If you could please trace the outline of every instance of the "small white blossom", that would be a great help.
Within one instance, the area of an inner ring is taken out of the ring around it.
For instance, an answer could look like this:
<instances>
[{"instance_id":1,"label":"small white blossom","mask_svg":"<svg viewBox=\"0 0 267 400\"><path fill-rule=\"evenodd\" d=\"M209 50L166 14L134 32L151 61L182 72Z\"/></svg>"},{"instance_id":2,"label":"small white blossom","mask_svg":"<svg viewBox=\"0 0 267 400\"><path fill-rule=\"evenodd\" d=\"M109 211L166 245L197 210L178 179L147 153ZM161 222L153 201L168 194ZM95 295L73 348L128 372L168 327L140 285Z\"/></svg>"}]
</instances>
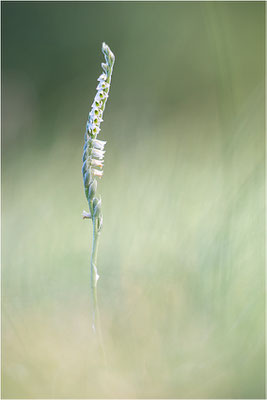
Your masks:
<instances>
[{"instance_id":1,"label":"small white blossom","mask_svg":"<svg viewBox=\"0 0 267 400\"><path fill-rule=\"evenodd\" d=\"M101 90L99 91L98 91L95 97L95 101L101 101L109 96L108 95L108 94L102 90Z\"/></svg>"},{"instance_id":2,"label":"small white blossom","mask_svg":"<svg viewBox=\"0 0 267 400\"><path fill-rule=\"evenodd\" d=\"M101 117L93 117L92 120L92 124L96 126L99 126L100 124L103 120Z\"/></svg>"},{"instance_id":3,"label":"small white blossom","mask_svg":"<svg viewBox=\"0 0 267 400\"><path fill-rule=\"evenodd\" d=\"M100 108L96 107L93 103L92 107L92 111L91 109L90 115L94 116L93 117L94 119L95 115L97 117L102 117L103 113L103 112Z\"/></svg>"},{"instance_id":4,"label":"small white blossom","mask_svg":"<svg viewBox=\"0 0 267 400\"><path fill-rule=\"evenodd\" d=\"M101 90L108 89L110 85L106 82L104 81L100 81L96 89L99 90Z\"/></svg>"},{"instance_id":5,"label":"small white blossom","mask_svg":"<svg viewBox=\"0 0 267 400\"><path fill-rule=\"evenodd\" d=\"M91 162L91 166L96 167L103 168L104 164L104 162L100 160L92 159Z\"/></svg>"},{"instance_id":6,"label":"small white blossom","mask_svg":"<svg viewBox=\"0 0 267 400\"><path fill-rule=\"evenodd\" d=\"M97 121L97 118L93 119L93 116L90 116L89 122L87 123L87 127L88 133L90 133L97 128L97 134L100 130L100 129L99 125L94 122L96 119Z\"/></svg>"},{"instance_id":7,"label":"small white blossom","mask_svg":"<svg viewBox=\"0 0 267 400\"><path fill-rule=\"evenodd\" d=\"M100 108L101 107L103 103L100 99L96 99L96 96L93 104L92 107L96 107Z\"/></svg>"},{"instance_id":8,"label":"small white blossom","mask_svg":"<svg viewBox=\"0 0 267 400\"><path fill-rule=\"evenodd\" d=\"M94 148L96 149L103 150L106 143L106 141L99 140L97 139L93 139L92 143Z\"/></svg>"},{"instance_id":9,"label":"small white blossom","mask_svg":"<svg viewBox=\"0 0 267 400\"><path fill-rule=\"evenodd\" d=\"M92 152L91 154L93 158L97 158L101 160L103 160L105 152L106 151L100 150L94 148L93 147Z\"/></svg>"},{"instance_id":10,"label":"small white blossom","mask_svg":"<svg viewBox=\"0 0 267 400\"><path fill-rule=\"evenodd\" d=\"M101 130L99 126L95 126L95 124L91 130L91 131L95 136L96 134L97 136L100 131Z\"/></svg>"},{"instance_id":11,"label":"small white blossom","mask_svg":"<svg viewBox=\"0 0 267 400\"><path fill-rule=\"evenodd\" d=\"M92 169L92 174L97 177L101 178L103 175L103 171L98 170L96 169Z\"/></svg>"},{"instance_id":12,"label":"small white blossom","mask_svg":"<svg viewBox=\"0 0 267 400\"><path fill-rule=\"evenodd\" d=\"M97 80L100 81L105 81L107 79L107 75L104 73L102 73Z\"/></svg>"},{"instance_id":13,"label":"small white blossom","mask_svg":"<svg viewBox=\"0 0 267 400\"><path fill-rule=\"evenodd\" d=\"M84 210L83 211L82 215L83 219L91 219L92 217L90 213L89 211L89 213Z\"/></svg>"}]
</instances>

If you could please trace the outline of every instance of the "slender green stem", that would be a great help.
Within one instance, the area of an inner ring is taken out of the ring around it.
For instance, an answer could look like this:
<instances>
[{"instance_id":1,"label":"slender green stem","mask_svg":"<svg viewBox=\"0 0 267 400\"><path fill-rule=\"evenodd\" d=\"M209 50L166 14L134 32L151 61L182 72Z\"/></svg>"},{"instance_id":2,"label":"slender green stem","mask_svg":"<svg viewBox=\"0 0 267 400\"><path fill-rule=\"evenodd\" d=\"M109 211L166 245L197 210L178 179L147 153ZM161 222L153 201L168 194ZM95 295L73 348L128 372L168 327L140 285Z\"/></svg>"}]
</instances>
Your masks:
<instances>
[{"instance_id":1,"label":"slender green stem","mask_svg":"<svg viewBox=\"0 0 267 400\"><path fill-rule=\"evenodd\" d=\"M97 270L97 259L99 242L100 234L100 225L99 227L100 222L99 218L95 217L93 219L93 240L91 260L91 283L92 295L93 317L93 330L97 337L98 341L98 345L100 346L103 356L105 365L107 365L105 352L103 343L100 316L97 295L97 281L99 277Z\"/></svg>"},{"instance_id":2,"label":"slender green stem","mask_svg":"<svg viewBox=\"0 0 267 400\"><path fill-rule=\"evenodd\" d=\"M97 220L95 217L93 220L93 242L91 260L91 286L93 297L93 328L96 333L98 333L99 327L99 315L97 299L97 281L98 277L97 270L97 257L99 241L99 234L97 230Z\"/></svg>"}]
</instances>

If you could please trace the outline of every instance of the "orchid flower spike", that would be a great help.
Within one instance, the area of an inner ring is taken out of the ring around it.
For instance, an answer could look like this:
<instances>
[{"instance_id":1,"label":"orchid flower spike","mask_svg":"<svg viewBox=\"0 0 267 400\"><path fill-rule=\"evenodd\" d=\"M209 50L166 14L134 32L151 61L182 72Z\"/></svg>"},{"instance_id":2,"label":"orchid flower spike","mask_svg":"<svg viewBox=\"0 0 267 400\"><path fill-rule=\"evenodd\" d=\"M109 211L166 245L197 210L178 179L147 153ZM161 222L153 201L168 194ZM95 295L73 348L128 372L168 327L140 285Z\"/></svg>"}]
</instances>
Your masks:
<instances>
[{"instance_id":1,"label":"orchid flower spike","mask_svg":"<svg viewBox=\"0 0 267 400\"><path fill-rule=\"evenodd\" d=\"M96 287L99 276L96 264L97 262L98 243L103 221L101 202L100 196L97 196L97 180L102 178L103 174L105 149L104 149L106 142L97 138L101 130L100 126L103 120L103 115L109 94L111 79L115 58L113 53L107 45L103 42L102 47L102 51L104 55L105 62L101 64L103 70L98 79L97 92L89 113L86 125L85 136L85 141L82 160L83 162L82 170L85 193L89 208L89 212L83 211L82 215L83 219L92 220L93 230L93 237L91 261L91 284L93 307L93 322L92 324L94 333L98 336L100 345L102 349L103 355L105 355L103 344L101 338L101 330L97 299L97 292Z\"/></svg>"},{"instance_id":2,"label":"orchid flower spike","mask_svg":"<svg viewBox=\"0 0 267 400\"><path fill-rule=\"evenodd\" d=\"M100 126L103 121L103 115L105 107L109 94L112 73L115 60L115 57L107 44L103 43L102 46L102 51L106 62L101 64L103 70L98 79L97 92L90 110L86 124L85 141L83 156L83 166L82 170L84 181L85 194L88 201L91 215L94 215L93 202L95 195L96 194L89 190L90 184L98 178L100 179L103 174L103 168L104 164L103 161L105 152L104 148L106 141L97 140L97 137L101 130Z\"/></svg>"}]
</instances>

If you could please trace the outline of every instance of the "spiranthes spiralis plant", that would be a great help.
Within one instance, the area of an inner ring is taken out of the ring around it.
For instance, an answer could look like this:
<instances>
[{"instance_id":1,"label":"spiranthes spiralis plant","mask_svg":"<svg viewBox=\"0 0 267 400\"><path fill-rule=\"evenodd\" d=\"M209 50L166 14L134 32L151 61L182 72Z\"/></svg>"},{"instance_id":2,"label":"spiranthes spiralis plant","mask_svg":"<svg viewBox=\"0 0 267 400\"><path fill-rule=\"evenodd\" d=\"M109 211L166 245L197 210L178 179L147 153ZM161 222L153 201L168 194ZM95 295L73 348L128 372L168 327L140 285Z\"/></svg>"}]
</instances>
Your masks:
<instances>
[{"instance_id":1,"label":"spiranthes spiralis plant","mask_svg":"<svg viewBox=\"0 0 267 400\"><path fill-rule=\"evenodd\" d=\"M91 284L93 308L93 331L97 334L103 351L101 329L100 324L97 297L97 282L99 278L97 267L97 258L99 238L103 222L103 217L101 207L101 198L97 193L97 179L101 178L103 174L104 158L105 153L104 148L106 142L97 138L100 132L100 126L103 119L103 115L109 93L112 73L115 60L115 56L107 45L103 42L102 49L106 62L101 64L103 71L98 79L97 92L89 114L86 126L84 150L83 153L83 163L82 170L85 193L89 208L89 212L83 211L83 218L92 219L93 229L93 238L91 260Z\"/></svg>"}]
</instances>

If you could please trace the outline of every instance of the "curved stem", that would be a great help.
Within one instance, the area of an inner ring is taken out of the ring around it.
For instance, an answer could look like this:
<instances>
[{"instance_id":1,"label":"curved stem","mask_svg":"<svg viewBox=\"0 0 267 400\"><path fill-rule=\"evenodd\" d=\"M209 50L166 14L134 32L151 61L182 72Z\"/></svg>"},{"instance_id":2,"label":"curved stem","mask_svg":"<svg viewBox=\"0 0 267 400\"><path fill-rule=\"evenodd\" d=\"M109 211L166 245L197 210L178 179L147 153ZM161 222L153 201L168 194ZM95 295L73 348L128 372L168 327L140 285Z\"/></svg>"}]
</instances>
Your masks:
<instances>
[{"instance_id":1,"label":"curved stem","mask_svg":"<svg viewBox=\"0 0 267 400\"><path fill-rule=\"evenodd\" d=\"M97 231L96 223L96 219L94 217L93 222L93 243L92 247L91 264L91 286L93 298L92 297L93 303L93 329L97 334L98 330L98 325L99 315L97 299L97 281L98 277L96 263L97 265L97 258L99 239L99 234Z\"/></svg>"},{"instance_id":2,"label":"curved stem","mask_svg":"<svg viewBox=\"0 0 267 400\"><path fill-rule=\"evenodd\" d=\"M99 276L97 270L97 259L99 240L100 235L99 222L99 218L93 217L93 240L91 260L91 287L92 293L93 315L93 330L97 336L98 342L102 352L105 364L106 364L106 357L104 348L103 343L101 325L97 296L97 283Z\"/></svg>"}]
</instances>

